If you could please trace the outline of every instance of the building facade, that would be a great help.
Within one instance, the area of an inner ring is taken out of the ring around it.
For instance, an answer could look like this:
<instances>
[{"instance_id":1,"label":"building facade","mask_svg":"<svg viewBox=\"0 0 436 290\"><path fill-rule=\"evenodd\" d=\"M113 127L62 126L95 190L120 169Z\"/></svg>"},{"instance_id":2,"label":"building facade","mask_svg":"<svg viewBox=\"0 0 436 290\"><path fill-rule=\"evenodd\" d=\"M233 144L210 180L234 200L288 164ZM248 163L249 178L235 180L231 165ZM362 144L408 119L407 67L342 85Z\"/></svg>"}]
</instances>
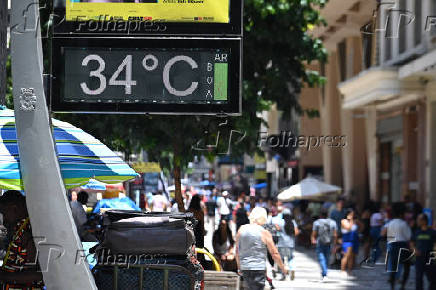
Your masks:
<instances>
[{"instance_id":1,"label":"building facade","mask_svg":"<svg viewBox=\"0 0 436 290\"><path fill-rule=\"evenodd\" d=\"M436 2L431 0L420 0L410 1L402 0L388 1L330 0L321 11L328 24L313 31L314 35L322 38L329 55L328 63L318 67L319 71L327 77L327 84L318 91L321 135L346 135L347 146L336 151L324 146L322 150L322 166L326 182L342 186L346 195L362 207L368 199L385 202L392 202L404 200L408 197L419 202L424 206L436 209L436 178L432 178L436 172ZM311 93L303 90L301 98Z\"/></svg>"}]
</instances>

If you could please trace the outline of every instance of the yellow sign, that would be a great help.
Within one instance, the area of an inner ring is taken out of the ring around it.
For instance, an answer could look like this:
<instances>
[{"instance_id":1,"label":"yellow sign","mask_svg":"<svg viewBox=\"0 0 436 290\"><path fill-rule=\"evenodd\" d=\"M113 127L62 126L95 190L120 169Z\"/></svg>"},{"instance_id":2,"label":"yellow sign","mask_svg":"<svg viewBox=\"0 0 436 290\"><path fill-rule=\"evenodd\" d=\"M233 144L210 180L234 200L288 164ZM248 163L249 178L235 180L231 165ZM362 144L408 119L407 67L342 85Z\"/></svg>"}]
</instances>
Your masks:
<instances>
[{"instance_id":1,"label":"yellow sign","mask_svg":"<svg viewBox=\"0 0 436 290\"><path fill-rule=\"evenodd\" d=\"M132 164L133 169L137 172L140 173L157 173L161 172L160 164L155 162L136 162Z\"/></svg>"},{"instance_id":2,"label":"yellow sign","mask_svg":"<svg viewBox=\"0 0 436 290\"><path fill-rule=\"evenodd\" d=\"M256 153L255 152L254 159L255 163L257 164L261 163L265 163L266 161L265 157L261 156Z\"/></svg>"},{"instance_id":3,"label":"yellow sign","mask_svg":"<svg viewBox=\"0 0 436 290\"><path fill-rule=\"evenodd\" d=\"M267 178L267 174L265 170L255 170L254 178L257 180L266 180Z\"/></svg>"},{"instance_id":4,"label":"yellow sign","mask_svg":"<svg viewBox=\"0 0 436 290\"><path fill-rule=\"evenodd\" d=\"M127 0L67 0L66 11L66 17L67 21L79 21L92 20L107 21L111 20L115 21L151 21L174 22L190 22L229 23L230 19L230 0L136 0L142 3L123 3Z\"/></svg>"}]
</instances>

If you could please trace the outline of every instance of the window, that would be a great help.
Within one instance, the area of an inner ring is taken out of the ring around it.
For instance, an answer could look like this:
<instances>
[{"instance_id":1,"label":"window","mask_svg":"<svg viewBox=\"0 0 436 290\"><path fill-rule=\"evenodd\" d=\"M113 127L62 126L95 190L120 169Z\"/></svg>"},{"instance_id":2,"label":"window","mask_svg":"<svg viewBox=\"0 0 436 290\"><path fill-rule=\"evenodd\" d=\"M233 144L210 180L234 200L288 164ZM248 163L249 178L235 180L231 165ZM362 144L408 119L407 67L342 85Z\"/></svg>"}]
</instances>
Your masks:
<instances>
[{"instance_id":1,"label":"window","mask_svg":"<svg viewBox=\"0 0 436 290\"><path fill-rule=\"evenodd\" d=\"M347 57L346 48L346 43L344 39L343 41L338 44L338 56L340 75L340 81L342 82L346 80L346 55Z\"/></svg>"},{"instance_id":2,"label":"window","mask_svg":"<svg viewBox=\"0 0 436 290\"><path fill-rule=\"evenodd\" d=\"M386 31L385 35L382 35L385 45L385 55L384 60L385 62L391 59L392 55L391 51L392 33L392 25L393 21L392 16L392 12L391 14L389 10L387 12L386 10L385 20L387 24Z\"/></svg>"},{"instance_id":3,"label":"window","mask_svg":"<svg viewBox=\"0 0 436 290\"><path fill-rule=\"evenodd\" d=\"M415 45L419 45L421 42L421 37L423 29L422 28L422 0L415 0L415 17L416 15L415 22L414 41ZM433 1L433 10L435 9L436 5Z\"/></svg>"},{"instance_id":4,"label":"window","mask_svg":"<svg viewBox=\"0 0 436 290\"><path fill-rule=\"evenodd\" d=\"M401 14L403 13L394 13L398 15L397 17L400 17L399 21L399 25L398 29L399 29L398 33L399 37L399 52L400 54L404 52L406 50L407 36L406 32L407 28L407 23L408 19ZM406 6L406 0L400 0L399 7L399 11L406 11L407 7ZM417 20L421 19L417 17L416 20ZM414 22L418 22L420 21L416 21Z\"/></svg>"},{"instance_id":5,"label":"window","mask_svg":"<svg viewBox=\"0 0 436 290\"><path fill-rule=\"evenodd\" d=\"M369 69L367 68L371 67L372 58L373 46L373 36L370 34L363 34L362 36L363 56L363 65L364 69ZM372 23L372 21L365 26L366 27L370 27L370 26Z\"/></svg>"}]
</instances>

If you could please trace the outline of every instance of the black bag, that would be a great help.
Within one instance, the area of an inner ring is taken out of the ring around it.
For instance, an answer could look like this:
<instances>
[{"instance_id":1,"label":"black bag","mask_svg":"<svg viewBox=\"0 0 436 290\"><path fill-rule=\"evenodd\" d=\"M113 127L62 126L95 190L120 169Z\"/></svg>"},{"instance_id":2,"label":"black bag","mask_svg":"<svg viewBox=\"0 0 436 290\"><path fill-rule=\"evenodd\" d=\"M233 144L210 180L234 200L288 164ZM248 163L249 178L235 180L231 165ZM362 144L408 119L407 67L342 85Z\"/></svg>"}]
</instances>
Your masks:
<instances>
[{"instance_id":1,"label":"black bag","mask_svg":"<svg viewBox=\"0 0 436 290\"><path fill-rule=\"evenodd\" d=\"M280 234L280 233L275 226L276 225L270 224L265 224L264 227L267 230L271 233L274 243L277 244L279 240Z\"/></svg>"},{"instance_id":2,"label":"black bag","mask_svg":"<svg viewBox=\"0 0 436 290\"><path fill-rule=\"evenodd\" d=\"M216 201L212 201L214 200L210 201L207 201L206 204L207 212L208 216L215 216L215 210L217 206L217 205Z\"/></svg>"},{"instance_id":3,"label":"black bag","mask_svg":"<svg viewBox=\"0 0 436 290\"><path fill-rule=\"evenodd\" d=\"M182 255L187 255L191 250L195 242L191 219L193 219L192 215L186 214L150 213L130 212L107 212L108 220L104 221L107 225L104 231L104 238L99 248L106 248L110 250L112 254L130 254L134 255L149 254Z\"/></svg>"}]
</instances>

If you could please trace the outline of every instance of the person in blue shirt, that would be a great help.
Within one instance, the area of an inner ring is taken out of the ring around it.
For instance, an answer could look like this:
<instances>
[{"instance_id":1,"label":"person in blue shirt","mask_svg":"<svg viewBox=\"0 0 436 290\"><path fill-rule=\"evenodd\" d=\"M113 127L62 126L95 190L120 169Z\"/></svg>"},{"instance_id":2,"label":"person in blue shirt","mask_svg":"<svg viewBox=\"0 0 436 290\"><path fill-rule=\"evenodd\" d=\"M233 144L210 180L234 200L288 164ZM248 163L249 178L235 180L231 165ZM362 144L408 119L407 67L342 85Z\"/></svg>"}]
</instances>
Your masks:
<instances>
[{"instance_id":1,"label":"person in blue shirt","mask_svg":"<svg viewBox=\"0 0 436 290\"><path fill-rule=\"evenodd\" d=\"M281 214L281 218L278 214L276 217L272 218L272 222L276 227L279 232L279 237L277 245L280 256L283 258L285 265L288 265L290 272L290 279L294 280L295 276L294 265L294 261L295 237L299 234L299 230L296 222L293 217L292 213L289 208L284 208ZM283 275L282 280L287 279Z\"/></svg>"},{"instance_id":2,"label":"person in blue shirt","mask_svg":"<svg viewBox=\"0 0 436 290\"><path fill-rule=\"evenodd\" d=\"M436 242L436 231L432 230L428 225L428 217L424 214L420 214L417 219L418 228L412 238L412 242L411 244L412 248L415 252L416 258L415 266L416 274L416 290L423 290L423 277L425 273L429 282L429 290L436 289L436 253L434 249Z\"/></svg>"},{"instance_id":3,"label":"person in blue shirt","mask_svg":"<svg viewBox=\"0 0 436 290\"><path fill-rule=\"evenodd\" d=\"M346 216L346 210L344 207L345 200L343 197L339 197L336 202L335 208L331 211L330 215L330 219L334 220L335 221L337 226L338 232L340 232L341 226L341 222Z\"/></svg>"}]
</instances>

